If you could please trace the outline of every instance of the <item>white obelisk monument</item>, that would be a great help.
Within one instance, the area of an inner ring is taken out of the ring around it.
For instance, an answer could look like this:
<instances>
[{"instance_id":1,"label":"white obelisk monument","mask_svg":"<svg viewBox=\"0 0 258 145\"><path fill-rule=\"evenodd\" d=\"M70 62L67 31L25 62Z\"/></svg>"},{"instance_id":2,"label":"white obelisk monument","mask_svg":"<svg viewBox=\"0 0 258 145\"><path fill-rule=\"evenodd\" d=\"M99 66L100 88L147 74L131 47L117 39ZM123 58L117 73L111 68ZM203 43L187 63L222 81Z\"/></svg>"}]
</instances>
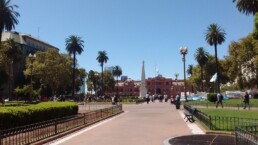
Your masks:
<instances>
[{"instance_id":1,"label":"white obelisk monument","mask_svg":"<svg viewBox=\"0 0 258 145\"><path fill-rule=\"evenodd\" d=\"M140 93L140 98L145 98L147 91L146 86L145 73L144 60L142 63L142 71L141 78Z\"/></svg>"}]
</instances>

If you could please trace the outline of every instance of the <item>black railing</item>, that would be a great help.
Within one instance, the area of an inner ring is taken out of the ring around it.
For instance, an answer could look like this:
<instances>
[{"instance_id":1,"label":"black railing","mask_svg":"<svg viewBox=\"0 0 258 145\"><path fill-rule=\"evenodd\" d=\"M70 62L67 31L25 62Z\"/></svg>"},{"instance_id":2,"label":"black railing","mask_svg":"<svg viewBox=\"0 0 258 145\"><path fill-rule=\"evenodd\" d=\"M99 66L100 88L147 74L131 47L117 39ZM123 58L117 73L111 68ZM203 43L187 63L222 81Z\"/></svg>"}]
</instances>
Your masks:
<instances>
[{"instance_id":1,"label":"black railing","mask_svg":"<svg viewBox=\"0 0 258 145\"><path fill-rule=\"evenodd\" d=\"M198 110L195 110L193 114L196 119L197 117L197 119L208 127L211 128L212 124L211 123L211 116L208 115ZM190 112L191 108L192 107L186 104L184 105L184 109L185 109Z\"/></svg>"},{"instance_id":2,"label":"black railing","mask_svg":"<svg viewBox=\"0 0 258 145\"><path fill-rule=\"evenodd\" d=\"M258 124L258 119L245 118L233 117L226 117L216 116L212 116L211 119L211 124L212 124L210 128L212 130L219 130L234 131L236 126L249 126L253 125Z\"/></svg>"},{"instance_id":3,"label":"black railing","mask_svg":"<svg viewBox=\"0 0 258 145\"><path fill-rule=\"evenodd\" d=\"M47 138L67 131L80 127L89 125L90 124L97 122L103 119L114 115L122 112L122 105L118 105L108 108L102 109L82 114L76 116L72 116L64 118L52 120L34 124L24 126L5 130L0 131L0 145L17 145L30 144Z\"/></svg>"},{"instance_id":4,"label":"black railing","mask_svg":"<svg viewBox=\"0 0 258 145\"><path fill-rule=\"evenodd\" d=\"M236 127L235 132L236 141L236 145L258 145L258 127L257 125L255 126L248 126L240 127Z\"/></svg>"},{"instance_id":5,"label":"black railing","mask_svg":"<svg viewBox=\"0 0 258 145\"><path fill-rule=\"evenodd\" d=\"M198 110L196 110L194 114L193 114L195 118L196 118L201 122L207 126L210 130L219 130L230 131L234 131L236 126L248 126L257 125L258 123L258 119L243 118L235 117L230 117L212 116L208 115ZM190 111L191 106L190 105L184 104L184 108L188 111Z\"/></svg>"}]
</instances>

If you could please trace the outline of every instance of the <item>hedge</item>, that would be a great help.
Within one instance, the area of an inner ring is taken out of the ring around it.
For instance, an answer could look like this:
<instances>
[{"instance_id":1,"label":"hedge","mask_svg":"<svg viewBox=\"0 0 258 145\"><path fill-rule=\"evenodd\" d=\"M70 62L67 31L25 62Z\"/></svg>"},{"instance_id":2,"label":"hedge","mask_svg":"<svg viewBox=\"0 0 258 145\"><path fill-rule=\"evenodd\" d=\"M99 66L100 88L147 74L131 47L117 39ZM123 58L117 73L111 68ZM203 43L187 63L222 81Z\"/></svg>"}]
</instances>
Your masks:
<instances>
[{"instance_id":1,"label":"hedge","mask_svg":"<svg viewBox=\"0 0 258 145\"><path fill-rule=\"evenodd\" d=\"M216 102L217 100L217 94L213 93L209 93L208 95L207 93L207 100L211 102Z\"/></svg>"},{"instance_id":2,"label":"hedge","mask_svg":"<svg viewBox=\"0 0 258 145\"><path fill-rule=\"evenodd\" d=\"M23 125L31 124L48 120L64 117L69 116L76 115L78 111L78 106L76 103L72 102L45 102L34 105L14 107L1 107L0 112L0 129L3 129L15 127Z\"/></svg>"}]
</instances>

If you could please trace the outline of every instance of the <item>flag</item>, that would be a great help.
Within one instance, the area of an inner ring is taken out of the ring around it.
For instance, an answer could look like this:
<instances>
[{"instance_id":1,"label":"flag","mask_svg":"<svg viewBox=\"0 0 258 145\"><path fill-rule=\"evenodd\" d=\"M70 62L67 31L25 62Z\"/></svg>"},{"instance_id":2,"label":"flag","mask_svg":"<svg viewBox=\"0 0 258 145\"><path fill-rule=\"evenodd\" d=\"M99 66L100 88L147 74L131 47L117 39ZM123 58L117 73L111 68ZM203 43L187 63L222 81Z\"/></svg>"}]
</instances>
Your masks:
<instances>
[{"instance_id":1,"label":"flag","mask_svg":"<svg viewBox=\"0 0 258 145\"><path fill-rule=\"evenodd\" d=\"M210 80L210 82L215 82L217 79L217 73L215 73Z\"/></svg>"}]
</instances>

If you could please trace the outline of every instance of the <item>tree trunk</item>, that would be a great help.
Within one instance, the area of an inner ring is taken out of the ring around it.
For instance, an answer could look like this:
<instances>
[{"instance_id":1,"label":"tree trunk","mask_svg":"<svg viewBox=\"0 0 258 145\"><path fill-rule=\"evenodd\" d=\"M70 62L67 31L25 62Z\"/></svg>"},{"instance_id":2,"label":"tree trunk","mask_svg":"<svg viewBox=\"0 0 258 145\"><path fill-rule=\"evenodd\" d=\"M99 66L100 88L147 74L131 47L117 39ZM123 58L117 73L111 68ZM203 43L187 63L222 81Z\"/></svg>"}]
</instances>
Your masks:
<instances>
[{"instance_id":1,"label":"tree trunk","mask_svg":"<svg viewBox=\"0 0 258 145\"><path fill-rule=\"evenodd\" d=\"M203 66L201 66L201 76L202 88L202 92L204 92L204 88L203 79Z\"/></svg>"},{"instance_id":2,"label":"tree trunk","mask_svg":"<svg viewBox=\"0 0 258 145\"><path fill-rule=\"evenodd\" d=\"M72 92L72 98L74 98L75 90L75 70L76 64L75 59L76 61L75 50L73 53L73 60L74 58L73 63L74 63L73 66L73 74L72 87L73 87Z\"/></svg>"},{"instance_id":3,"label":"tree trunk","mask_svg":"<svg viewBox=\"0 0 258 145\"><path fill-rule=\"evenodd\" d=\"M103 97L103 85L104 87L103 80L103 62L101 65L102 68L101 79L102 84L101 89L101 94Z\"/></svg>"},{"instance_id":4,"label":"tree trunk","mask_svg":"<svg viewBox=\"0 0 258 145\"><path fill-rule=\"evenodd\" d=\"M217 80L217 93L220 93L220 76L218 63L217 52L217 43L214 44L215 48L215 54L216 66Z\"/></svg>"}]
</instances>

